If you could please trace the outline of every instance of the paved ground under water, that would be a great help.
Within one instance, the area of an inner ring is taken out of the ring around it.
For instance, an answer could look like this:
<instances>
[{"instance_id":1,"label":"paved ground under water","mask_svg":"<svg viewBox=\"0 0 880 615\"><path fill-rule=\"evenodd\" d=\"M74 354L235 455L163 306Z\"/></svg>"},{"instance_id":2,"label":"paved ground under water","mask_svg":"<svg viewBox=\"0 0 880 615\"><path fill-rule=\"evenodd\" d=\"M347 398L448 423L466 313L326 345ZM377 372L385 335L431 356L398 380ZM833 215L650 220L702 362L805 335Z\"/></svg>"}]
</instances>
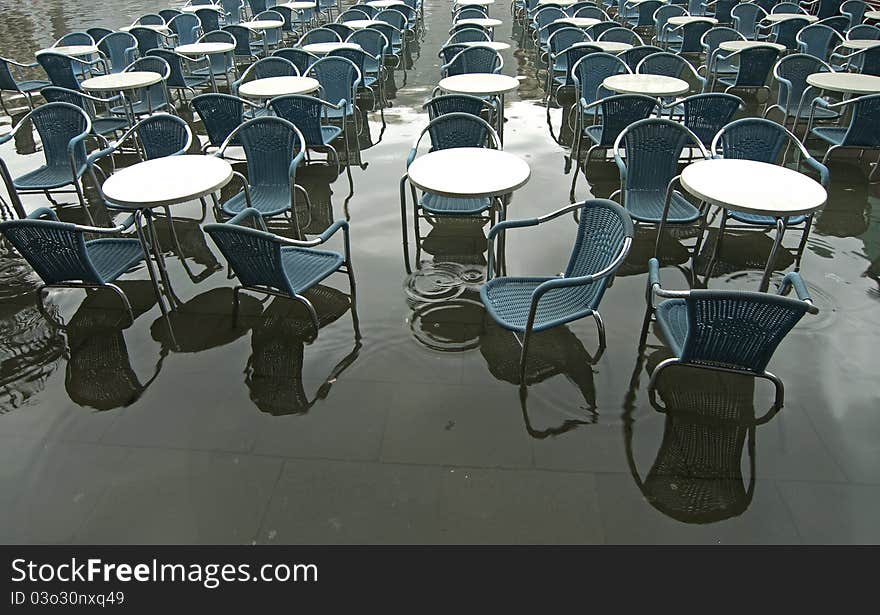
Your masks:
<instances>
[{"instance_id":1,"label":"paved ground under water","mask_svg":"<svg viewBox=\"0 0 880 615\"><path fill-rule=\"evenodd\" d=\"M645 389L652 370L668 353L653 332L639 351L647 261L653 249L653 231L639 232L633 251L600 306L607 326L608 348L596 361L597 334L591 318L537 336L524 399L520 394L514 336L486 322L474 282L485 266L487 227L468 222L424 223L423 269L446 262L429 276L405 284L398 190L407 150L427 119L420 106L439 79L438 51L451 22L447 0L426 0L425 30L406 75L396 70L384 131L378 111L369 113L369 134L360 136L361 165L352 166L353 194L345 175L317 165L300 174L314 201L310 231L319 232L334 218L349 217L357 282L360 338L354 331L344 275L312 294L324 324L315 343L306 343L304 313L289 301L248 297L237 325L231 319L233 281L218 250L198 226L198 203L175 209L184 259L173 253L164 220L158 227L181 308L171 316L172 339L142 267L122 284L135 306L136 322L126 327L113 295L55 290L49 303L68 328L52 328L32 303L37 279L24 262L6 255L0 266L0 541L27 543L519 543L718 543L879 542L880 536L880 405L875 346L880 340L880 225L876 185L867 184L868 162L840 156L831 161L830 201L817 218L800 268L822 313L804 318L777 351L770 367L786 384L786 407L765 425L747 426L771 406L771 387L745 378L671 368L659 385L667 414L652 409ZM515 43L504 55L504 73L521 77L521 87L508 101L505 149L527 159L533 177L514 197L509 217L532 217L568 204L569 175L564 174L564 149L549 132L533 52L522 48L505 0L491 8L504 22L495 39ZM152 0L126 0L101 7L79 0L16 3L0 0L0 55L25 60L66 32L97 25L118 27L165 4ZM564 268L575 230L570 216L509 235L507 271L519 274L553 274ZM708 286L714 288L755 289L772 236L751 231L731 234ZM665 287L685 287L690 238L669 238L663 252ZM610 161L596 161L577 197L608 196L618 185L617 169ZM33 168L41 158L27 138L0 148L14 174ZM414 301L433 281L457 277L464 281L444 302ZM80 221L82 213L67 199L61 217ZM29 211L46 203L41 197L24 197ZM94 213L109 223L90 188ZM793 266L793 254L782 254L778 268ZM553 131L559 132L561 110L552 110ZM800 236L794 231L785 240L792 253Z\"/></svg>"}]
</instances>

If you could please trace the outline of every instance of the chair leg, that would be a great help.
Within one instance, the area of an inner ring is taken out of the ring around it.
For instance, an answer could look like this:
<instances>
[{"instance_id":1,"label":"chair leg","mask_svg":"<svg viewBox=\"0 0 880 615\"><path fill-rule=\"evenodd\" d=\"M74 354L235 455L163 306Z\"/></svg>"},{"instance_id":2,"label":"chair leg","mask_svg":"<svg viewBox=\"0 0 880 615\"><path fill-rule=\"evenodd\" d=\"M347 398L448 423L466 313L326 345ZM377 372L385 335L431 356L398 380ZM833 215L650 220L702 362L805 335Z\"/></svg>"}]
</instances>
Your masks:
<instances>
[{"instance_id":1,"label":"chair leg","mask_svg":"<svg viewBox=\"0 0 880 615\"><path fill-rule=\"evenodd\" d=\"M531 328L527 328L524 333L522 344L520 362L520 385L525 387L526 379L526 375L527 357L530 340L532 332Z\"/></svg>"},{"instance_id":2,"label":"chair leg","mask_svg":"<svg viewBox=\"0 0 880 615\"><path fill-rule=\"evenodd\" d=\"M665 360L659 363L652 374L651 378L648 385L648 393L652 406L657 407L656 402L655 391L656 383L661 372L668 367L680 362L678 358L672 357Z\"/></svg>"},{"instance_id":3,"label":"chair leg","mask_svg":"<svg viewBox=\"0 0 880 615\"><path fill-rule=\"evenodd\" d=\"M319 336L319 320L315 309L310 301L305 297L296 293L292 297L297 301L305 305L309 312L310 318L313 324L316 333L312 339L313 342Z\"/></svg>"},{"instance_id":4,"label":"chair leg","mask_svg":"<svg viewBox=\"0 0 880 615\"><path fill-rule=\"evenodd\" d=\"M37 308L43 317L54 326L64 327L64 326L49 315L45 308L42 295L44 290L48 288L48 285L41 285L35 290Z\"/></svg>"},{"instance_id":5,"label":"chair leg","mask_svg":"<svg viewBox=\"0 0 880 615\"><path fill-rule=\"evenodd\" d=\"M759 374L755 377L766 379L773 383L775 390L775 396L774 407L777 409L781 409L784 404L784 384L776 375L765 370L762 374Z\"/></svg>"},{"instance_id":6,"label":"chair leg","mask_svg":"<svg viewBox=\"0 0 880 615\"><path fill-rule=\"evenodd\" d=\"M595 310L591 313L597 325L599 341L599 348L600 354L606 347L606 335L604 323L599 312Z\"/></svg>"},{"instance_id":7,"label":"chair leg","mask_svg":"<svg viewBox=\"0 0 880 615\"><path fill-rule=\"evenodd\" d=\"M127 297L123 291L119 287L114 284L106 284L106 286L115 292L119 297L123 303L127 311L129 318L129 324L133 324L134 320L133 311L130 303Z\"/></svg>"},{"instance_id":8,"label":"chair leg","mask_svg":"<svg viewBox=\"0 0 880 615\"><path fill-rule=\"evenodd\" d=\"M85 212L90 224L94 227L95 222L86 202L84 196L81 185L80 186L79 178L75 178L73 182L74 187L81 207Z\"/></svg>"}]
</instances>

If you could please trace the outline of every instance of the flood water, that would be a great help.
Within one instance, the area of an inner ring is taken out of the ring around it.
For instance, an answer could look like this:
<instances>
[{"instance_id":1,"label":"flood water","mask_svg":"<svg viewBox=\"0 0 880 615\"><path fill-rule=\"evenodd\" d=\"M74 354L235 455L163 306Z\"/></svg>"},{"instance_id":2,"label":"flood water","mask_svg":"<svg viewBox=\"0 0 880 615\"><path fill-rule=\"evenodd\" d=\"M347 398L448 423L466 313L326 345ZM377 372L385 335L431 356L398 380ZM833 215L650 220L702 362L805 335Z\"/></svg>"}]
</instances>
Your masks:
<instances>
[{"instance_id":1,"label":"flood water","mask_svg":"<svg viewBox=\"0 0 880 615\"><path fill-rule=\"evenodd\" d=\"M420 107L440 78L437 54L451 24L448 0L426 0L424 32L406 74L395 70L383 131L379 112L370 112L350 192L346 175L318 165L300 173L313 203L309 232L318 233L333 219L349 218L358 295L359 335L354 327L345 276L335 276L310 295L322 319L320 336L309 344L306 314L292 302L249 295L237 324L231 319L233 283L219 250L200 229L198 203L174 208L182 255L175 254L164 218L158 226L174 289L184 304L170 316L171 336L143 267L120 282L134 305L136 321L128 327L112 293L53 290L49 308L68 325L62 330L43 320L32 301L38 280L24 261L5 254L0 267L0 541L34 543L416 543L519 542L594 543L652 542L729 543L880 542L880 403L875 346L880 340L880 228L876 185L867 183L868 161L842 155L832 158L829 203L817 216L800 269L821 312L804 318L779 347L769 368L786 382L786 406L766 424L753 426L772 404L772 389L764 381L680 368L668 369L659 386L666 414L650 405L645 387L655 366L670 355L652 330L640 351L647 263L653 249L654 231L638 232L633 250L600 305L607 329L607 349L597 358L596 325L588 318L537 336L526 379L527 395L520 396L517 340L486 320L477 290L486 265L486 226L459 221L423 222L419 279L406 281L397 186L410 145L427 120ZM491 14L505 21L495 36L514 45L504 56L504 73L521 77L520 89L508 97L505 149L528 160L533 176L513 197L509 217L533 217L569 204L563 149L548 129L533 49L523 50L506 0L493 4ZM126 0L103 5L75 0L23 3L0 0L0 55L25 61L66 32L97 25L118 27L167 4L151 0ZM564 269L576 226L569 215L544 226L514 231L507 239L507 272L518 275L552 275ZM773 237L756 230L730 233L708 287L756 290ZM664 287L686 288L691 239L670 235L662 252ZM593 161L577 197L607 196L618 187L617 169L611 161ZM32 142L21 138L0 148L14 176L40 164ZM800 231L789 232L777 268L792 267ZM61 218L81 222L80 208L61 194ZM40 196L23 197L28 211L47 204ZM558 138L562 111L553 109L550 121ZM461 282L444 295L436 286L452 278ZM89 187L96 217L110 223Z\"/></svg>"}]
</instances>

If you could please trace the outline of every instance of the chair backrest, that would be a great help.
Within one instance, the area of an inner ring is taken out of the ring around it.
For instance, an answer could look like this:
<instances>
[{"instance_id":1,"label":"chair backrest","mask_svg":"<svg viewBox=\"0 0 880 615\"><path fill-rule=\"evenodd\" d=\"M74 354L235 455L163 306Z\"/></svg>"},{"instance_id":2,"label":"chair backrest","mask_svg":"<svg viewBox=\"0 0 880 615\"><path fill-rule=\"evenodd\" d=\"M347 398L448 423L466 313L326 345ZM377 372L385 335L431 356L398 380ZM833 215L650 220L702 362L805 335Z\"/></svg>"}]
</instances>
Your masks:
<instances>
[{"instance_id":1,"label":"chair backrest","mask_svg":"<svg viewBox=\"0 0 880 615\"><path fill-rule=\"evenodd\" d=\"M636 6L637 16L635 22L630 22L634 27L641 28L646 28L653 27L654 23L654 13L666 3L661 0L645 0Z\"/></svg>"},{"instance_id":2,"label":"chair backrest","mask_svg":"<svg viewBox=\"0 0 880 615\"><path fill-rule=\"evenodd\" d=\"M199 17L193 14L183 13L173 18L169 23L169 28L178 36L178 45L191 44L197 41L201 23Z\"/></svg>"},{"instance_id":3,"label":"chair backrest","mask_svg":"<svg viewBox=\"0 0 880 615\"><path fill-rule=\"evenodd\" d=\"M553 32L548 38L547 45L551 54L556 55L575 44L590 41L589 37L583 29L563 25L563 27Z\"/></svg>"},{"instance_id":4,"label":"chair backrest","mask_svg":"<svg viewBox=\"0 0 880 615\"><path fill-rule=\"evenodd\" d=\"M106 36L114 32L112 29L104 27L92 27L85 30L91 36L94 41L99 41Z\"/></svg>"},{"instance_id":5,"label":"chair backrest","mask_svg":"<svg viewBox=\"0 0 880 615\"><path fill-rule=\"evenodd\" d=\"M617 27L613 28L610 28L601 33L601 34L597 40L601 41L605 41L625 43L635 46L644 44L643 40L635 32L628 28L622 27Z\"/></svg>"},{"instance_id":6,"label":"chair backrest","mask_svg":"<svg viewBox=\"0 0 880 615\"><path fill-rule=\"evenodd\" d=\"M597 6L593 5L588 6L583 6L574 10L573 17L598 19L602 21L609 21L610 19L606 12Z\"/></svg>"},{"instance_id":7,"label":"chair backrest","mask_svg":"<svg viewBox=\"0 0 880 615\"><path fill-rule=\"evenodd\" d=\"M668 19L672 17L686 15L687 11L683 7L673 4L666 4L655 11L654 16L654 22L655 32L659 35L667 23Z\"/></svg>"},{"instance_id":8,"label":"chair backrest","mask_svg":"<svg viewBox=\"0 0 880 615\"><path fill-rule=\"evenodd\" d=\"M0 223L0 231L10 242L46 284L56 284L72 281L79 281L96 284L103 284L103 279L88 257L83 232L74 224L59 222L50 209L40 209L32 215L45 212L53 218L48 220L29 217L25 219L8 221Z\"/></svg>"},{"instance_id":9,"label":"chair backrest","mask_svg":"<svg viewBox=\"0 0 880 615\"><path fill-rule=\"evenodd\" d=\"M281 244L276 236L268 232L228 223L221 224L207 224L203 227L221 251L241 284L247 286L266 286L292 295L296 292L291 286L281 260Z\"/></svg>"},{"instance_id":10,"label":"chair backrest","mask_svg":"<svg viewBox=\"0 0 880 615\"><path fill-rule=\"evenodd\" d=\"M46 73L53 85L78 91L81 89L73 67L75 60L68 56L52 52L47 51L36 54L36 60Z\"/></svg>"},{"instance_id":11,"label":"chair backrest","mask_svg":"<svg viewBox=\"0 0 880 615\"><path fill-rule=\"evenodd\" d=\"M328 23L321 27L335 31L342 41L346 40L355 30L348 26L343 23Z\"/></svg>"},{"instance_id":12,"label":"chair backrest","mask_svg":"<svg viewBox=\"0 0 880 615\"><path fill-rule=\"evenodd\" d=\"M608 148L612 147L619 134L632 123L650 117L657 107L657 100L649 96L625 94L609 96L601 99L599 103L601 110L601 131L599 147Z\"/></svg>"},{"instance_id":13,"label":"chair backrest","mask_svg":"<svg viewBox=\"0 0 880 615\"><path fill-rule=\"evenodd\" d=\"M720 24L731 24L732 22L731 12L734 6L738 4L740 0L716 0L714 13L713 17L717 19Z\"/></svg>"},{"instance_id":14,"label":"chair backrest","mask_svg":"<svg viewBox=\"0 0 880 615\"><path fill-rule=\"evenodd\" d=\"M349 10L358 10L368 15L368 19L372 19L378 12L380 10L366 3L357 3L352 5Z\"/></svg>"},{"instance_id":15,"label":"chair backrest","mask_svg":"<svg viewBox=\"0 0 880 615\"><path fill-rule=\"evenodd\" d=\"M130 130L137 135L145 160L153 159L182 154L188 150L192 143L192 132L185 120L167 113L157 113L141 120Z\"/></svg>"},{"instance_id":16,"label":"chair backrest","mask_svg":"<svg viewBox=\"0 0 880 615\"><path fill-rule=\"evenodd\" d=\"M874 94L851 99L848 103L852 110L849 126L840 144L845 147L880 148L880 94Z\"/></svg>"},{"instance_id":17,"label":"chair backrest","mask_svg":"<svg viewBox=\"0 0 880 615\"><path fill-rule=\"evenodd\" d=\"M580 210L578 229L570 258L563 277L578 277L593 274L608 268L618 259L626 248L626 241L632 239L634 232L632 221L628 213L615 202L605 199L594 199L584 202ZM598 297L594 293L595 289L583 286L579 287L574 293L583 293L581 298L585 301L589 300L592 305L596 305L613 278L607 275L596 282L599 286Z\"/></svg>"},{"instance_id":18,"label":"chair backrest","mask_svg":"<svg viewBox=\"0 0 880 615\"><path fill-rule=\"evenodd\" d=\"M138 25L166 25L164 18L160 15L156 13L149 13L143 15L137 19L134 23Z\"/></svg>"},{"instance_id":19,"label":"chair backrest","mask_svg":"<svg viewBox=\"0 0 880 615\"><path fill-rule=\"evenodd\" d=\"M619 23L612 21L607 21L605 22L601 22L585 29L589 36L594 40L598 40L603 33L608 30L619 27Z\"/></svg>"},{"instance_id":20,"label":"chair backrest","mask_svg":"<svg viewBox=\"0 0 880 615\"><path fill-rule=\"evenodd\" d=\"M499 73L503 66L503 61L500 54L490 47L472 46L464 49L457 54L445 67L446 75L449 76L472 73Z\"/></svg>"},{"instance_id":21,"label":"chair backrest","mask_svg":"<svg viewBox=\"0 0 880 615\"><path fill-rule=\"evenodd\" d=\"M745 37L750 39L755 37L757 25L759 21L766 17L767 13L757 4L750 2L743 2L733 7L731 13L734 29Z\"/></svg>"},{"instance_id":22,"label":"chair backrest","mask_svg":"<svg viewBox=\"0 0 880 615\"><path fill-rule=\"evenodd\" d=\"M408 28L408 22L405 15L399 11L392 9L386 9L378 12L373 19L377 21L381 21L390 24L402 32Z\"/></svg>"},{"instance_id":23,"label":"chair backrest","mask_svg":"<svg viewBox=\"0 0 880 615\"><path fill-rule=\"evenodd\" d=\"M94 45L95 41L91 35L86 32L71 32L63 36L56 41L52 46L78 46L76 45L90 46Z\"/></svg>"},{"instance_id":24,"label":"chair backrest","mask_svg":"<svg viewBox=\"0 0 880 615\"><path fill-rule=\"evenodd\" d=\"M840 13L845 16L849 17L850 22L848 26L853 27L859 24L863 20L865 12L870 9L867 3L860 0L848 0L840 5Z\"/></svg>"},{"instance_id":25,"label":"chair backrest","mask_svg":"<svg viewBox=\"0 0 880 615\"><path fill-rule=\"evenodd\" d=\"M201 120L211 145L219 148L231 133L243 122L245 104L244 100L232 95L216 93L209 93L196 96L191 100L191 106Z\"/></svg>"},{"instance_id":26,"label":"chair backrest","mask_svg":"<svg viewBox=\"0 0 880 615\"><path fill-rule=\"evenodd\" d=\"M259 13L254 16L254 20L265 21L273 21L285 23L285 19L283 14L273 9L269 9ZM263 30L262 35L266 43L270 45L276 45L280 43L284 25L279 28L274 28Z\"/></svg>"},{"instance_id":27,"label":"chair backrest","mask_svg":"<svg viewBox=\"0 0 880 615\"><path fill-rule=\"evenodd\" d=\"M819 0L819 4L815 15L821 20L840 15L840 7L842 3L842 0ZM848 17L847 22L848 24Z\"/></svg>"},{"instance_id":28,"label":"chair backrest","mask_svg":"<svg viewBox=\"0 0 880 615\"><path fill-rule=\"evenodd\" d=\"M169 8L158 10L158 14L164 19L166 24L169 24L172 19L177 16L183 14L183 12L177 9Z\"/></svg>"},{"instance_id":29,"label":"chair backrest","mask_svg":"<svg viewBox=\"0 0 880 615\"><path fill-rule=\"evenodd\" d=\"M561 8L550 6L541 9L535 13L533 20L535 30L540 30L549 24L559 19L563 19L567 16Z\"/></svg>"},{"instance_id":30,"label":"chair backrest","mask_svg":"<svg viewBox=\"0 0 880 615\"><path fill-rule=\"evenodd\" d=\"M702 51L702 38L706 32L714 26L711 22L701 20L687 23L683 26L679 32L682 37L679 53L696 53Z\"/></svg>"},{"instance_id":31,"label":"chair backrest","mask_svg":"<svg viewBox=\"0 0 880 615\"><path fill-rule=\"evenodd\" d=\"M865 75L880 76L880 46L876 46L860 51L858 56L860 65L859 72Z\"/></svg>"},{"instance_id":32,"label":"chair backrest","mask_svg":"<svg viewBox=\"0 0 880 615\"><path fill-rule=\"evenodd\" d=\"M173 88L187 88L182 61L184 58L172 50L166 49L154 49L147 52L145 58L156 57L163 59L168 65L170 72L166 81L166 85Z\"/></svg>"},{"instance_id":33,"label":"chair backrest","mask_svg":"<svg viewBox=\"0 0 880 615\"><path fill-rule=\"evenodd\" d=\"M293 63L281 56L270 56L256 61L248 67L242 75L239 81L242 83L254 79L260 79L276 77L295 76L299 76L300 72Z\"/></svg>"},{"instance_id":34,"label":"chair backrest","mask_svg":"<svg viewBox=\"0 0 880 615\"><path fill-rule=\"evenodd\" d=\"M130 33L124 32L112 32L98 41L97 46L99 50L109 62L111 72L116 73L120 72L135 59L138 49L138 44L136 39Z\"/></svg>"},{"instance_id":35,"label":"chair backrest","mask_svg":"<svg viewBox=\"0 0 880 615\"><path fill-rule=\"evenodd\" d=\"M252 32L249 28L239 25L225 25L222 30L232 35L235 39L235 44L234 55L237 56L250 58L254 56L251 47Z\"/></svg>"},{"instance_id":36,"label":"chair backrest","mask_svg":"<svg viewBox=\"0 0 880 615\"><path fill-rule=\"evenodd\" d=\"M270 110L277 116L290 122L298 129L309 146L324 146L324 140L322 132L322 120L325 116L325 103L321 99L310 96L300 95L287 95L274 98L268 104Z\"/></svg>"},{"instance_id":37,"label":"chair backrest","mask_svg":"<svg viewBox=\"0 0 880 615\"><path fill-rule=\"evenodd\" d=\"M346 58L328 56L318 60L307 70L306 75L315 78L321 85L322 99L334 104L343 99L348 105L353 103L357 87L361 84L362 77L356 65Z\"/></svg>"},{"instance_id":38,"label":"chair backrest","mask_svg":"<svg viewBox=\"0 0 880 615\"><path fill-rule=\"evenodd\" d=\"M166 85L171 73L171 67L165 59L156 55L149 55L136 60L125 69L124 72L137 71L148 71L157 73L162 76L162 81L141 90L138 92L146 92L149 94L140 94L147 97L151 107L156 108L160 107L169 103Z\"/></svg>"},{"instance_id":39,"label":"chair backrest","mask_svg":"<svg viewBox=\"0 0 880 615\"><path fill-rule=\"evenodd\" d=\"M221 0L220 5L224 11L226 23L232 25L240 24L241 18L241 11L243 7L243 0Z\"/></svg>"},{"instance_id":40,"label":"chair backrest","mask_svg":"<svg viewBox=\"0 0 880 615\"><path fill-rule=\"evenodd\" d=\"M337 19L337 23L344 23L348 21L370 20L372 15L359 8L350 8L340 13Z\"/></svg>"},{"instance_id":41,"label":"chair backrest","mask_svg":"<svg viewBox=\"0 0 880 615\"><path fill-rule=\"evenodd\" d=\"M662 48L651 45L643 45L633 47L617 55L627 64L627 65L633 73L640 61L646 57L655 53L663 52Z\"/></svg>"},{"instance_id":42,"label":"chair backrest","mask_svg":"<svg viewBox=\"0 0 880 615\"><path fill-rule=\"evenodd\" d=\"M199 20L203 31L205 32L217 30L221 29L220 13L212 9L205 8L195 10L195 14ZM225 23L228 25L235 25L240 22L229 20Z\"/></svg>"},{"instance_id":43,"label":"chair backrest","mask_svg":"<svg viewBox=\"0 0 880 615\"><path fill-rule=\"evenodd\" d=\"M299 130L287 120L277 117L265 116L246 121L232 132L226 142L231 143L231 138L236 138L243 148L247 162L248 183L253 186L289 186L291 181L289 173L290 165L296 157L303 158L305 151L305 141Z\"/></svg>"},{"instance_id":44,"label":"chair backrest","mask_svg":"<svg viewBox=\"0 0 880 615\"><path fill-rule=\"evenodd\" d=\"M449 64L460 52L468 48L468 45L461 43L457 43L453 44L448 44L442 47L438 53L438 57L440 57L444 66Z\"/></svg>"},{"instance_id":45,"label":"chair backrest","mask_svg":"<svg viewBox=\"0 0 880 615\"><path fill-rule=\"evenodd\" d=\"M368 29L376 30L384 35L389 42L389 46L388 53L390 54L395 47L400 47L402 44L402 32L392 25L384 22L383 22L370 25ZM455 25L452 30L455 30ZM471 27L469 26L461 26L464 27Z\"/></svg>"},{"instance_id":46,"label":"chair backrest","mask_svg":"<svg viewBox=\"0 0 880 615\"><path fill-rule=\"evenodd\" d=\"M479 117L481 116L481 112L488 108L488 103L484 100L475 96L459 94L449 94L437 96L425 102L423 106L428 112L429 120L450 113L467 113Z\"/></svg>"},{"instance_id":47,"label":"chair backrest","mask_svg":"<svg viewBox=\"0 0 880 615\"><path fill-rule=\"evenodd\" d=\"M268 6L268 0L247 0L248 3L251 9L251 13L255 15L267 10Z\"/></svg>"},{"instance_id":48,"label":"chair backrest","mask_svg":"<svg viewBox=\"0 0 880 615\"><path fill-rule=\"evenodd\" d=\"M700 141L689 129L678 123L666 119L651 118L632 123L618 137L614 147L615 159L622 165L619 151L622 146L625 151L625 164L626 174L624 184L626 190L661 191L665 194L668 184L678 173L678 165L683 149L689 145L702 147Z\"/></svg>"},{"instance_id":49,"label":"chair backrest","mask_svg":"<svg viewBox=\"0 0 880 615\"><path fill-rule=\"evenodd\" d=\"M572 78L581 98L585 99L586 103L590 104L600 98L599 91L605 78L613 75L630 72L629 68L621 59L614 55L602 52L588 54L579 59L571 68Z\"/></svg>"},{"instance_id":50,"label":"chair backrest","mask_svg":"<svg viewBox=\"0 0 880 615\"><path fill-rule=\"evenodd\" d=\"M682 362L704 364L759 373L763 372L780 342L809 309L809 304L803 301L773 294L748 291L710 290L691 290L687 296L688 332L682 350L681 358Z\"/></svg>"},{"instance_id":51,"label":"chair backrest","mask_svg":"<svg viewBox=\"0 0 880 615\"><path fill-rule=\"evenodd\" d=\"M806 13L797 2L784 1L774 5L771 10L771 14L806 14Z\"/></svg>"},{"instance_id":52,"label":"chair backrest","mask_svg":"<svg viewBox=\"0 0 880 615\"><path fill-rule=\"evenodd\" d=\"M686 59L679 55L669 52L658 52L645 57L637 66L635 72L641 74L645 74L660 75L679 78L687 71L690 65Z\"/></svg>"},{"instance_id":53,"label":"chair backrest","mask_svg":"<svg viewBox=\"0 0 880 615\"><path fill-rule=\"evenodd\" d=\"M777 48L769 46L756 46L744 49L739 54L739 65L735 82L735 87L764 87L780 53Z\"/></svg>"},{"instance_id":54,"label":"chair backrest","mask_svg":"<svg viewBox=\"0 0 880 615\"><path fill-rule=\"evenodd\" d=\"M481 19L489 17L486 9L480 6L465 6L457 11L453 17L453 21L457 21L461 19Z\"/></svg>"},{"instance_id":55,"label":"chair backrest","mask_svg":"<svg viewBox=\"0 0 880 615\"><path fill-rule=\"evenodd\" d=\"M880 28L873 25L861 24L852 27L847 32L845 37L849 40L876 40L880 39Z\"/></svg>"},{"instance_id":56,"label":"chair backrest","mask_svg":"<svg viewBox=\"0 0 880 615\"><path fill-rule=\"evenodd\" d=\"M365 67L368 55L363 49L351 48L342 48L331 51L328 56L345 58L352 62L357 67L359 74L363 77L366 73L366 67Z\"/></svg>"},{"instance_id":57,"label":"chair backrest","mask_svg":"<svg viewBox=\"0 0 880 615\"><path fill-rule=\"evenodd\" d=\"M319 59L319 57L302 49L296 48L283 48L277 50L272 53L272 57L277 57L282 58L292 63L297 69L302 76L311 65Z\"/></svg>"},{"instance_id":58,"label":"chair backrest","mask_svg":"<svg viewBox=\"0 0 880 615\"><path fill-rule=\"evenodd\" d=\"M716 134L731 121L738 110L744 105L744 101L740 98L731 94L723 93L703 93L688 97L680 101L683 111L683 124L696 135L705 148L709 149Z\"/></svg>"},{"instance_id":59,"label":"chair backrest","mask_svg":"<svg viewBox=\"0 0 880 615\"><path fill-rule=\"evenodd\" d=\"M458 43L471 42L483 42L491 40L490 36L484 29L476 27L465 27L452 33L446 42L446 45Z\"/></svg>"},{"instance_id":60,"label":"chair backrest","mask_svg":"<svg viewBox=\"0 0 880 615\"><path fill-rule=\"evenodd\" d=\"M834 47L834 42L838 41L840 37L834 29L826 25L820 24L812 24L798 31L796 36L799 52L803 54L808 54L823 61L827 60L830 50Z\"/></svg>"},{"instance_id":61,"label":"chair backrest","mask_svg":"<svg viewBox=\"0 0 880 615\"><path fill-rule=\"evenodd\" d=\"M335 42L341 42L342 40L338 33L333 30L327 28L321 27L312 30L303 35L298 42L299 47L309 44Z\"/></svg>"},{"instance_id":62,"label":"chair backrest","mask_svg":"<svg viewBox=\"0 0 880 615\"><path fill-rule=\"evenodd\" d=\"M849 19L843 15L834 15L823 19L815 23L829 26L842 36L845 35L849 27Z\"/></svg>"},{"instance_id":63,"label":"chair backrest","mask_svg":"<svg viewBox=\"0 0 880 615\"><path fill-rule=\"evenodd\" d=\"M380 59L390 51L390 43L383 33L371 28L367 28L356 31L347 38L346 41L360 45L363 50L371 55Z\"/></svg>"},{"instance_id":64,"label":"chair backrest","mask_svg":"<svg viewBox=\"0 0 880 615\"><path fill-rule=\"evenodd\" d=\"M9 62L6 58L0 57L0 91L4 91L19 92L19 87L17 81L10 68Z\"/></svg>"},{"instance_id":65,"label":"chair backrest","mask_svg":"<svg viewBox=\"0 0 880 615\"><path fill-rule=\"evenodd\" d=\"M161 48L160 34L156 31L150 28L135 26L128 31L137 41L139 54L143 56L152 49Z\"/></svg>"},{"instance_id":66,"label":"chair backrest","mask_svg":"<svg viewBox=\"0 0 880 615\"><path fill-rule=\"evenodd\" d=\"M422 131L421 135L428 134L431 141L431 151L463 147L497 147L497 141L493 130L485 120L472 114L454 112L441 115L431 120L426 128Z\"/></svg>"},{"instance_id":67,"label":"chair backrest","mask_svg":"<svg viewBox=\"0 0 880 615\"><path fill-rule=\"evenodd\" d=\"M790 143L797 140L788 130L779 124L762 118L743 118L727 124L718 134L713 143L713 149L725 158L750 160L774 164L779 164L783 162L780 158L784 153Z\"/></svg>"},{"instance_id":68,"label":"chair backrest","mask_svg":"<svg viewBox=\"0 0 880 615\"><path fill-rule=\"evenodd\" d=\"M744 36L732 28L723 26L716 26L706 31L701 39L701 43L705 51L707 65L713 53L722 42L744 40Z\"/></svg>"},{"instance_id":69,"label":"chair backrest","mask_svg":"<svg viewBox=\"0 0 880 615\"><path fill-rule=\"evenodd\" d=\"M791 54L779 60L773 70L775 76L779 84L778 95L778 104L784 110L796 113L799 105L803 104L804 109L808 109L809 101L802 101L803 94L808 87L806 80L809 75L815 73L832 71L831 66L816 56L805 54Z\"/></svg>"}]
</instances>

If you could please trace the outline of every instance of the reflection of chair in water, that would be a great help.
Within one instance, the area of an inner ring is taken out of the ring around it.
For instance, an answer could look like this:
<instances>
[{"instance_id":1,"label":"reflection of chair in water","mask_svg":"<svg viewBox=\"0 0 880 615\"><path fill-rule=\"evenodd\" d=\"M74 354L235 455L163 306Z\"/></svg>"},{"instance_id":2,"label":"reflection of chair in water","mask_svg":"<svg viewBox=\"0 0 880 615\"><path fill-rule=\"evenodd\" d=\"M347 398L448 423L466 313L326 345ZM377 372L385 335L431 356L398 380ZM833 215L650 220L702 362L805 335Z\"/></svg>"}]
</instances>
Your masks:
<instances>
[{"instance_id":1,"label":"reflection of chair in water","mask_svg":"<svg viewBox=\"0 0 880 615\"><path fill-rule=\"evenodd\" d=\"M304 414L320 399L325 399L338 376L355 361L361 348L361 341L355 307L346 294L327 286L317 285L305 293L316 309L320 328L336 321L352 307L352 319L354 331L354 346L350 353L337 363L312 398L308 396L303 385L304 348L312 333L310 321L296 304L282 299L275 299L267 308L253 329L251 345L252 352L247 364L245 382L250 392L250 397L260 410L275 415Z\"/></svg>"},{"instance_id":2,"label":"reflection of chair in water","mask_svg":"<svg viewBox=\"0 0 880 615\"><path fill-rule=\"evenodd\" d=\"M625 422L625 445L629 466L637 485L649 503L664 514L681 522L699 524L712 523L738 516L746 510L752 501L755 485L755 418L753 402L754 380L746 376L716 372L709 374L697 374L690 367L672 370L658 383L657 390L665 405L666 418L663 437L653 464L643 480L636 464L633 448L633 421ZM745 481L742 471L742 454L747 442L749 462L749 479Z\"/></svg>"},{"instance_id":3,"label":"reflection of chair in water","mask_svg":"<svg viewBox=\"0 0 880 615\"><path fill-rule=\"evenodd\" d=\"M132 367L123 331L124 322L119 318L119 314L106 294L91 291L65 328L69 350L65 386L71 400L80 405L87 406L103 411L130 405L135 402L159 375L166 351L161 352L151 376L143 384ZM151 283L146 281L119 282L131 299L135 317L149 310L155 301Z\"/></svg>"}]
</instances>

